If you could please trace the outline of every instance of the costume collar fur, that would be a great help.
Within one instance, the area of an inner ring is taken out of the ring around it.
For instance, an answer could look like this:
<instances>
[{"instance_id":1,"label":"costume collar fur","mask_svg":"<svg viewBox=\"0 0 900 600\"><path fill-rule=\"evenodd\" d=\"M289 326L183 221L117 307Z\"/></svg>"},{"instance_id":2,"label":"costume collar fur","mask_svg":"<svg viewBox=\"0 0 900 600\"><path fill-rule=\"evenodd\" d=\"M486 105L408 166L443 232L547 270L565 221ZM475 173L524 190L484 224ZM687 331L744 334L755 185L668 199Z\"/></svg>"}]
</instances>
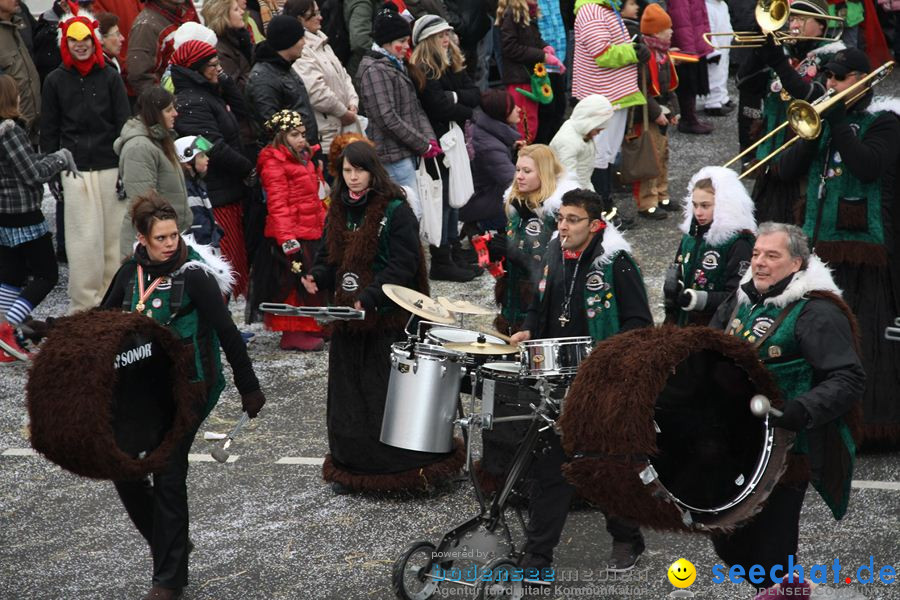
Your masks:
<instances>
[{"instance_id":1,"label":"costume collar fur","mask_svg":"<svg viewBox=\"0 0 900 600\"><path fill-rule=\"evenodd\" d=\"M691 179L687 187L688 192L683 202L683 220L679 227L683 233L689 234L693 218L692 201L692 191L697 181L707 178L711 178L716 198L713 221L703 237L708 244L715 246L725 243L740 231L748 230L755 234L758 228L754 216L754 204L737 174L730 169L716 166L707 166L696 173Z\"/></svg>"},{"instance_id":2,"label":"costume collar fur","mask_svg":"<svg viewBox=\"0 0 900 600\"><path fill-rule=\"evenodd\" d=\"M782 293L776 296L764 299L763 304L782 308L795 301L802 299L810 293L816 291L830 292L840 296L842 292L835 283L830 270L817 256L811 254L807 268L795 273L793 279ZM751 300L740 286L737 291L739 304L749 304ZM752 268L746 272L741 281L741 286L752 279Z\"/></svg>"},{"instance_id":3,"label":"costume collar fur","mask_svg":"<svg viewBox=\"0 0 900 600\"><path fill-rule=\"evenodd\" d=\"M822 54L833 54L845 49L847 49L843 41L835 41L820 47L815 48L807 53L807 56L816 56Z\"/></svg>"},{"instance_id":4,"label":"costume collar fur","mask_svg":"<svg viewBox=\"0 0 900 600\"><path fill-rule=\"evenodd\" d=\"M189 248L198 254L201 260L194 259L190 256L183 266L173 273L173 276L180 274L189 269L198 269L204 271L215 279L223 296L231 293L235 283L235 274L231 265L223 256L217 255L210 246L197 243L190 234L181 236Z\"/></svg>"},{"instance_id":5,"label":"costume collar fur","mask_svg":"<svg viewBox=\"0 0 900 600\"><path fill-rule=\"evenodd\" d=\"M867 111L871 113L886 112L891 112L900 117L900 98L889 96L879 96L874 98L867 108Z\"/></svg>"},{"instance_id":6,"label":"costume collar fur","mask_svg":"<svg viewBox=\"0 0 900 600\"><path fill-rule=\"evenodd\" d=\"M603 234L602 244L603 246L603 253L600 257L599 265L604 266L612 262L618 253L623 251L629 254L632 254L632 247L624 237L620 231L611 223L607 221Z\"/></svg>"}]
</instances>

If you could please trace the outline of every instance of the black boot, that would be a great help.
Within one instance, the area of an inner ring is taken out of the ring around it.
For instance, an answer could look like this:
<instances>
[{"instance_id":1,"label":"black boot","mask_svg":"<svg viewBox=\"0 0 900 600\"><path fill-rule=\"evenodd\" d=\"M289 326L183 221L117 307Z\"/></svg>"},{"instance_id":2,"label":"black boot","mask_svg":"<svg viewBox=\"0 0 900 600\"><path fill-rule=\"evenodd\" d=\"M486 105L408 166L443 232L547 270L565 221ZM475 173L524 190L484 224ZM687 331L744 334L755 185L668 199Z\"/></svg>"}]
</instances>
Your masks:
<instances>
[{"instance_id":1,"label":"black boot","mask_svg":"<svg viewBox=\"0 0 900 600\"><path fill-rule=\"evenodd\" d=\"M609 168L605 169L595 168L592 173L591 178L591 182L594 187L595 192L599 195L604 198L611 195L609 172Z\"/></svg>"},{"instance_id":2,"label":"black boot","mask_svg":"<svg viewBox=\"0 0 900 600\"><path fill-rule=\"evenodd\" d=\"M459 266L454 263L452 259L450 246L441 246L443 247L430 246L431 264L429 275L431 279L441 281L466 282L471 281L476 275L473 271Z\"/></svg>"}]
</instances>

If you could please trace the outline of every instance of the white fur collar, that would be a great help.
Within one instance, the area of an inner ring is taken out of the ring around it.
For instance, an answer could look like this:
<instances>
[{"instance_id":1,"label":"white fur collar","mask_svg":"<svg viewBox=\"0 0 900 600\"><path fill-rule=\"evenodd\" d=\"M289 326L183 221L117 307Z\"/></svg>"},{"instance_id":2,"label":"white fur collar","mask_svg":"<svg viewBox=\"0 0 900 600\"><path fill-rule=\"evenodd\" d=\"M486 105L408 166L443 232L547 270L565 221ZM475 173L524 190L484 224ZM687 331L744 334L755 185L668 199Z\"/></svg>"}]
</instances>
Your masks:
<instances>
[{"instance_id":1,"label":"white fur collar","mask_svg":"<svg viewBox=\"0 0 900 600\"><path fill-rule=\"evenodd\" d=\"M792 280L781 294L764 300L764 304L782 308L793 302L802 298L812 291L825 291L834 293L840 296L842 292L835 284L830 269L815 255L811 255L806 269L797 272ZM750 299L740 286L737 291L739 304L750 304ZM741 281L741 286L752 279L752 268L747 271Z\"/></svg>"},{"instance_id":2,"label":"white fur collar","mask_svg":"<svg viewBox=\"0 0 900 600\"><path fill-rule=\"evenodd\" d=\"M807 53L807 56L816 56L820 54L836 53L847 48L843 41L839 40L838 41L832 42L820 47L816 48L811 51Z\"/></svg>"},{"instance_id":3,"label":"white fur collar","mask_svg":"<svg viewBox=\"0 0 900 600\"><path fill-rule=\"evenodd\" d=\"M871 113L886 112L891 112L900 117L900 98L889 96L878 96L880 97L875 97L866 110Z\"/></svg>"},{"instance_id":4,"label":"white fur collar","mask_svg":"<svg viewBox=\"0 0 900 600\"><path fill-rule=\"evenodd\" d=\"M11 119L4 119L0 124L0 134L3 134L15 127L15 122Z\"/></svg>"},{"instance_id":5,"label":"white fur collar","mask_svg":"<svg viewBox=\"0 0 900 600\"><path fill-rule=\"evenodd\" d=\"M561 205L563 195L568 191L579 188L579 184L577 179L574 174L564 171L557 179L557 185L555 190L552 195L543 202L534 213L543 220L545 214L554 214L558 212ZM504 193L504 199L507 217L512 216L516 211L508 202L512 186L510 186Z\"/></svg>"},{"instance_id":6,"label":"white fur collar","mask_svg":"<svg viewBox=\"0 0 900 600\"><path fill-rule=\"evenodd\" d=\"M223 296L230 294L235 283L235 274L229 262L222 256L217 254L213 248L207 245L198 244L189 233L181 236L189 247L199 254L202 260L189 260L172 275L178 275L189 269L200 269L212 276L216 281Z\"/></svg>"},{"instance_id":7,"label":"white fur collar","mask_svg":"<svg viewBox=\"0 0 900 600\"><path fill-rule=\"evenodd\" d=\"M688 235L693 217L692 204L692 191L697 181L707 178L712 180L713 187L716 191L716 198L713 221L704 238L708 244L715 246L725 243L741 230L748 230L756 234L757 226L754 216L754 204L737 173L727 168L716 166L707 166L698 171L691 179L688 185L688 193L683 202L683 220L679 229Z\"/></svg>"},{"instance_id":8,"label":"white fur collar","mask_svg":"<svg viewBox=\"0 0 900 600\"><path fill-rule=\"evenodd\" d=\"M607 221L603 236L602 244L604 252L600 257L600 265L605 265L611 262L619 252L623 251L629 254L632 254L632 247L619 230L611 223Z\"/></svg>"}]
</instances>

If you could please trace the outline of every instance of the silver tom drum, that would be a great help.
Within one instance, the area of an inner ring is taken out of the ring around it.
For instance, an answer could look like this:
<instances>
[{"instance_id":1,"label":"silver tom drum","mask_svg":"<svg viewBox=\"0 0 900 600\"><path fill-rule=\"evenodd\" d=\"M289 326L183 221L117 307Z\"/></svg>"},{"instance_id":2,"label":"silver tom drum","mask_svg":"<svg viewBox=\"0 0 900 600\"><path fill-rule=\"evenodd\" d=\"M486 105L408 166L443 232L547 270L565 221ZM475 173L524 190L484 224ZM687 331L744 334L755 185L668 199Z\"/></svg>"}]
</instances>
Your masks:
<instances>
[{"instance_id":1,"label":"silver tom drum","mask_svg":"<svg viewBox=\"0 0 900 600\"><path fill-rule=\"evenodd\" d=\"M463 364L464 355L438 346L419 343L412 345L402 342L392 345L390 377L380 437L381 442L391 446L417 451L439 453L449 452L452 448L454 420L461 380L464 373Z\"/></svg>"},{"instance_id":2,"label":"silver tom drum","mask_svg":"<svg viewBox=\"0 0 900 600\"><path fill-rule=\"evenodd\" d=\"M519 343L521 374L526 377L563 377L575 375L581 362L587 357L593 346L593 339L587 335L579 337L551 338L530 340Z\"/></svg>"}]
</instances>

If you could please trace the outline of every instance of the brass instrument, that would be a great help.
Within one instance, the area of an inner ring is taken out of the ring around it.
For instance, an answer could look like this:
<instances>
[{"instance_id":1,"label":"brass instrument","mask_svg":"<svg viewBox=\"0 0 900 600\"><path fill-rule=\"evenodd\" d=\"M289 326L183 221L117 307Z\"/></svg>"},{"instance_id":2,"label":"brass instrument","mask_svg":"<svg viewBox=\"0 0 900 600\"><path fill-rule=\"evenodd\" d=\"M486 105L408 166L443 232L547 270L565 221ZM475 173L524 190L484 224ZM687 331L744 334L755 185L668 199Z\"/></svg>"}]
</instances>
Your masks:
<instances>
[{"instance_id":1,"label":"brass instrument","mask_svg":"<svg viewBox=\"0 0 900 600\"><path fill-rule=\"evenodd\" d=\"M885 79L891 72L895 63L890 60L841 92L835 94L832 90L812 103L801 100L793 100L787 108L787 120L751 146L723 165L727 167L735 162L785 127L790 127L796 135L739 175L742 179L767 162L773 157L789 147L799 139L810 140L818 138L821 133L821 123L822 115L843 100L848 108L858 101L873 87Z\"/></svg>"},{"instance_id":2,"label":"brass instrument","mask_svg":"<svg viewBox=\"0 0 900 600\"><path fill-rule=\"evenodd\" d=\"M804 40L816 40L830 42L838 41L842 37L844 20L842 17L820 14L815 12L799 10L790 8L787 0L758 0L754 12L756 21L760 28L760 32L745 31L737 32L708 32L703 34L704 41L712 47L717 49L732 48L745 48L758 47L764 45L770 37L776 45ZM836 28L836 32L831 37L825 36L820 37L795 35L781 30L788 22L792 16L801 16L840 22L840 26ZM735 44L729 45L717 45L712 42L712 38L731 35Z\"/></svg>"}]
</instances>

